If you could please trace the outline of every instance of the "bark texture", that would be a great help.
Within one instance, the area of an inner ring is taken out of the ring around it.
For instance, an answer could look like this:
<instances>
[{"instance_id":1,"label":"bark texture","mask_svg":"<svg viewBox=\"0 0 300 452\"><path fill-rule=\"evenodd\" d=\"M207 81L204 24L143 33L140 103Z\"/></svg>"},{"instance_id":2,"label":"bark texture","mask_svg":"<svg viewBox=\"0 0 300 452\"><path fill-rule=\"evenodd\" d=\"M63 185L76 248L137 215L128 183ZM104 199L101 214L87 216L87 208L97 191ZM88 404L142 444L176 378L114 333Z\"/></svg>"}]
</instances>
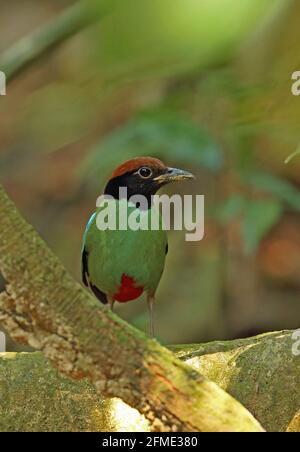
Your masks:
<instances>
[{"instance_id":1,"label":"bark texture","mask_svg":"<svg viewBox=\"0 0 300 452\"><path fill-rule=\"evenodd\" d=\"M86 381L75 382L60 376L40 353L20 354L6 354L0 354L0 431L105 431L110 432L133 431L149 431L150 426L145 417L119 399L105 399L97 394L94 387ZM227 390L250 410L260 421L268 431L283 431L300 432L300 356L296 356L291 353L294 342L293 332L284 331L236 341L218 342L201 345L186 345L171 347L179 357Z\"/></svg>"},{"instance_id":2,"label":"bark texture","mask_svg":"<svg viewBox=\"0 0 300 452\"><path fill-rule=\"evenodd\" d=\"M51 365L41 353L5 353L0 355L0 432L86 432L149 431L149 424L139 412L117 399L105 399L98 395L93 385L86 381L75 381L61 376Z\"/></svg>"},{"instance_id":3,"label":"bark texture","mask_svg":"<svg viewBox=\"0 0 300 452\"><path fill-rule=\"evenodd\" d=\"M299 353L300 347L296 347L296 341L299 336L292 331L283 331L264 334L253 338L224 342L217 342L201 345L189 345L172 347L179 357L213 381L242 403L261 423L267 431L275 432L282 431L300 431L300 357Z\"/></svg>"},{"instance_id":4,"label":"bark texture","mask_svg":"<svg viewBox=\"0 0 300 452\"><path fill-rule=\"evenodd\" d=\"M7 283L5 292L0 297L0 320L13 339L20 341L42 351L60 372L74 379L88 378L95 386L98 393L108 397L119 397L131 406L139 410L150 421L152 430L163 431L262 431L261 426L247 410L218 386L202 376L195 370L177 359L174 354L127 324L103 307L77 283L72 278L34 230L23 219L7 196L4 190L0 187L0 269Z\"/></svg>"}]
</instances>

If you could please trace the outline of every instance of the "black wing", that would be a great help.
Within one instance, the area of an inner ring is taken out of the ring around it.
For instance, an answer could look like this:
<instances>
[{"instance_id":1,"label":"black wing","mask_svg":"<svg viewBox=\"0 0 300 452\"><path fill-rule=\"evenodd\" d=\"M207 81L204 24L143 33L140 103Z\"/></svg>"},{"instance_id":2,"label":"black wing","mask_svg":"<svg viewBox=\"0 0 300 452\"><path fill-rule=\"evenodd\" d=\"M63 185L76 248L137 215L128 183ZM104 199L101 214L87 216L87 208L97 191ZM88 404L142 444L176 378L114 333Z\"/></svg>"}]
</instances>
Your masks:
<instances>
[{"instance_id":1,"label":"black wing","mask_svg":"<svg viewBox=\"0 0 300 452\"><path fill-rule=\"evenodd\" d=\"M82 253L82 280L85 285L85 286L89 287L88 279L89 275L88 270L88 254L85 248L84 249Z\"/></svg>"},{"instance_id":2,"label":"black wing","mask_svg":"<svg viewBox=\"0 0 300 452\"><path fill-rule=\"evenodd\" d=\"M85 285L86 286L91 289L97 299L98 298L103 304L107 304L108 302L106 294L104 293L95 286L89 282L88 260L88 252L84 248L82 255L82 280Z\"/></svg>"}]
</instances>

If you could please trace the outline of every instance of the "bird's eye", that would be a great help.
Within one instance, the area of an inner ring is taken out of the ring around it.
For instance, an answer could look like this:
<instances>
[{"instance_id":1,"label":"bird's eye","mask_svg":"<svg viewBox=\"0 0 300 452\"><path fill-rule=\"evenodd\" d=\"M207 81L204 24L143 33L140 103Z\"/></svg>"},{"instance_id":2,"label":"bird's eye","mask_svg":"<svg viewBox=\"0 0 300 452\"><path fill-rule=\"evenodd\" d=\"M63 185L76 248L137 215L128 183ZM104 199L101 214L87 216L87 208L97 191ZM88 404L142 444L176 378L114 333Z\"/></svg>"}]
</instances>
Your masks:
<instances>
[{"instance_id":1,"label":"bird's eye","mask_svg":"<svg viewBox=\"0 0 300 452\"><path fill-rule=\"evenodd\" d=\"M138 173L142 178L147 179L151 177L152 175L152 170L150 168L146 167L143 167L139 169Z\"/></svg>"}]
</instances>

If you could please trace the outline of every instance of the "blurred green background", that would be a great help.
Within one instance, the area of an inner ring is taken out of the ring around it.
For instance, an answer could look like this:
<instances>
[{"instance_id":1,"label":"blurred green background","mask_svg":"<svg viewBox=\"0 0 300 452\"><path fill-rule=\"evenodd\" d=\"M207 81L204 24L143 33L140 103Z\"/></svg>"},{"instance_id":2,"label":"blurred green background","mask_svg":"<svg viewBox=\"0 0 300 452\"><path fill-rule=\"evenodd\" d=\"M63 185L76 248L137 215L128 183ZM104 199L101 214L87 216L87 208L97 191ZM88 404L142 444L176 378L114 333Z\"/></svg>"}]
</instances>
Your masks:
<instances>
[{"instance_id":1,"label":"blurred green background","mask_svg":"<svg viewBox=\"0 0 300 452\"><path fill-rule=\"evenodd\" d=\"M22 212L41 234L75 277L80 280L80 255L82 232L106 180L115 166L129 158L141 155L157 156L170 165L189 169L197 175L197 181L181 186L182 193L204 194L206 202L205 239L199 243L186 243L182 232L170 232L168 263L158 292L156 312L156 328L159 338L166 343L201 342L210 340L242 337L266 331L300 327L300 156L285 164L285 159L298 148L300 140L300 98L291 94L291 74L300 69L299 40L300 2L295 0L99 0L93 3L94 10L105 8L106 13L41 58L12 81L5 97L0 97L0 178ZM0 0L0 57L23 37L55 20L75 2L59 0L12 0L8 2ZM147 332L147 312L145 299L117 307L117 313Z\"/></svg>"}]
</instances>

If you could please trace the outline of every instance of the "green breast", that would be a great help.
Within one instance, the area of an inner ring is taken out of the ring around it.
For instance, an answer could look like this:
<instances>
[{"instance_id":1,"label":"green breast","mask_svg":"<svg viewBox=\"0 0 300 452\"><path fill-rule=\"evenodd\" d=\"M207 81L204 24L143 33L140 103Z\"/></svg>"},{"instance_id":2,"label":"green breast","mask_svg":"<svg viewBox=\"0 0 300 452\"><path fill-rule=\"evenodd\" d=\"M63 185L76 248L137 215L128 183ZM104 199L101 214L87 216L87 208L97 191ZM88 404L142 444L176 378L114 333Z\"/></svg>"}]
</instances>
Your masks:
<instances>
[{"instance_id":1,"label":"green breast","mask_svg":"<svg viewBox=\"0 0 300 452\"><path fill-rule=\"evenodd\" d=\"M90 281L105 293L111 295L117 292L121 281L122 275L125 274L133 278L138 286L144 287L144 290L149 292L154 293L159 283L164 267L167 243L167 235L162 226L162 218L159 216L158 230L129 230L131 229L123 230L118 229L118 220L116 230L100 230L97 226L97 215L103 213L103 207L99 207L89 222L84 237L84 246L88 254L88 268L90 277ZM117 219L121 209L122 213L126 212L127 219L134 218L130 215L136 216L144 225L147 221L151 225L151 216L157 212L153 208L146 211L141 211L131 205L125 200L111 200L110 203L116 209Z\"/></svg>"}]
</instances>

